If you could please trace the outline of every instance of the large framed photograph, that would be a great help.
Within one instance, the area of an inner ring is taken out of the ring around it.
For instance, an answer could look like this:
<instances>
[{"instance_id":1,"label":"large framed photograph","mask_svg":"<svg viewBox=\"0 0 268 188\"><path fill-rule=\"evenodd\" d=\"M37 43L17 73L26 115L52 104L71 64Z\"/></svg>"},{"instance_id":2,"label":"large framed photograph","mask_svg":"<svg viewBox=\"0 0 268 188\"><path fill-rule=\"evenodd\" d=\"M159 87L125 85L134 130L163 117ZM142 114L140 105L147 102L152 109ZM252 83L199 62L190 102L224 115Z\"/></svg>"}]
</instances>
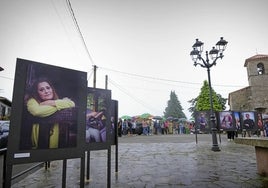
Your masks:
<instances>
[{"instance_id":1,"label":"large framed photograph","mask_svg":"<svg viewBox=\"0 0 268 188\"><path fill-rule=\"evenodd\" d=\"M196 127L200 134L201 133L209 133L211 131L210 118L210 111L199 111L197 112L196 113L195 119L196 125Z\"/></svg>"},{"instance_id":2,"label":"large framed photograph","mask_svg":"<svg viewBox=\"0 0 268 188\"><path fill-rule=\"evenodd\" d=\"M255 130L257 129L256 122L256 113L253 111L245 111L241 112L242 128L242 129L249 130Z\"/></svg>"},{"instance_id":3,"label":"large framed photograph","mask_svg":"<svg viewBox=\"0 0 268 188\"><path fill-rule=\"evenodd\" d=\"M81 139L81 135L84 135L85 124L84 117L85 117L86 103L87 73L50 65L21 59L17 59L12 105L11 120L8 149L11 159L15 163L25 162L46 161L61 159L75 158L81 156L82 150L81 144L85 143Z\"/></svg>"},{"instance_id":4,"label":"large framed photograph","mask_svg":"<svg viewBox=\"0 0 268 188\"><path fill-rule=\"evenodd\" d=\"M86 144L90 146L91 149L104 149L111 145L111 134L107 134L111 131L111 92L112 91L103 89L95 88L88 88L87 97L86 123L86 130L85 128L86 136Z\"/></svg>"},{"instance_id":5,"label":"large framed photograph","mask_svg":"<svg viewBox=\"0 0 268 188\"><path fill-rule=\"evenodd\" d=\"M257 121L256 122L257 128L259 131L263 131L264 129L264 123L262 115L263 114L258 112L257 115Z\"/></svg>"},{"instance_id":6,"label":"large framed photograph","mask_svg":"<svg viewBox=\"0 0 268 188\"><path fill-rule=\"evenodd\" d=\"M234 115L232 111L220 111L222 112L218 112L218 125L220 130L229 131L235 131L236 129Z\"/></svg>"},{"instance_id":7,"label":"large framed photograph","mask_svg":"<svg viewBox=\"0 0 268 188\"><path fill-rule=\"evenodd\" d=\"M241 123L241 116L239 111L233 111L233 115L235 122L235 129L239 132L241 132L242 128Z\"/></svg>"}]
</instances>

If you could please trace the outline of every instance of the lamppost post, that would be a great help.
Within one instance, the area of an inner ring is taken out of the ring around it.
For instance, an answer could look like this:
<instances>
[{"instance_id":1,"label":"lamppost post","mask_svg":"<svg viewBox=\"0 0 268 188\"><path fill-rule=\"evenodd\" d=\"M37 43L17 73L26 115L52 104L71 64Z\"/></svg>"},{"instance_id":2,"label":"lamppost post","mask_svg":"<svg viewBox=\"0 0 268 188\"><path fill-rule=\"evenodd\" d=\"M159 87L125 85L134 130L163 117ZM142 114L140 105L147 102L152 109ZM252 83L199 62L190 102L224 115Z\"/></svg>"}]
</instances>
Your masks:
<instances>
[{"instance_id":1,"label":"lamppost post","mask_svg":"<svg viewBox=\"0 0 268 188\"><path fill-rule=\"evenodd\" d=\"M221 60L223 57L223 52L225 49L228 42L223 39L223 37L221 37L220 42L219 40L216 44L217 49L213 46L209 53L206 50L206 56L204 60L201 56L203 49L203 45L204 43L200 41L197 38L195 44L191 47L193 47L193 49L190 54L194 62L194 66L200 65L202 67L207 69L209 88L210 110L210 119L212 127L211 126L212 138L212 151L220 151L220 147L219 149L216 133L217 135L216 121L215 114L213 109L212 90L210 72L210 68L215 65L216 65L216 61L220 58ZM212 62L213 63L210 63L209 56L210 54Z\"/></svg>"},{"instance_id":2,"label":"lamppost post","mask_svg":"<svg viewBox=\"0 0 268 188\"><path fill-rule=\"evenodd\" d=\"M210 68L207 68L208 76L209 87L210 99L210 119L212 126L211 130L212 132L212 151L220 151L220 147L219 149L216 133L217 133L216 123L215 114L213 108L212 91L210 75Z\"/></svg>"}]
</instances>

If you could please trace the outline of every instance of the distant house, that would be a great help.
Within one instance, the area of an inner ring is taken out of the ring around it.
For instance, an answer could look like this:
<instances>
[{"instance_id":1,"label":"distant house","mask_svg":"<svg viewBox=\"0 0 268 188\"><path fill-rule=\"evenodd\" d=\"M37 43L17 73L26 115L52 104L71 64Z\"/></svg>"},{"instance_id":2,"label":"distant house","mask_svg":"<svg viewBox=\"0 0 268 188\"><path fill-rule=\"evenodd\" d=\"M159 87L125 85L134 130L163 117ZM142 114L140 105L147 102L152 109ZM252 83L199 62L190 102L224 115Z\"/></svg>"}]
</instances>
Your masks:
<instances>
[{"instance_id":1,"label":"distant house","mask_svg":"<svg viewBox=\"0 0 268 188\"><path fill-rule=\"evenodd\" d=\"M239 111L256 111L264 114L268 114L268 94L267 96L268 90L268 55L263 55L259 54L246 59L245 62L244 67L248 68L247 69L248 80L249 86L246 87L236 91L229 93L229 98L228 102L230 107L230 110Z\"/></svg>"},{"instance_id":2,"label":"distant house","mask_svg":"<svg viewBox=\"0 0 268 188\"><path fill-rule=\"evenodd\" d=\"M11 100L10 102L7 98L3 97L0 96L0 120L2 120L9 119L11 114Z\"/></svg>"}]
</instances>

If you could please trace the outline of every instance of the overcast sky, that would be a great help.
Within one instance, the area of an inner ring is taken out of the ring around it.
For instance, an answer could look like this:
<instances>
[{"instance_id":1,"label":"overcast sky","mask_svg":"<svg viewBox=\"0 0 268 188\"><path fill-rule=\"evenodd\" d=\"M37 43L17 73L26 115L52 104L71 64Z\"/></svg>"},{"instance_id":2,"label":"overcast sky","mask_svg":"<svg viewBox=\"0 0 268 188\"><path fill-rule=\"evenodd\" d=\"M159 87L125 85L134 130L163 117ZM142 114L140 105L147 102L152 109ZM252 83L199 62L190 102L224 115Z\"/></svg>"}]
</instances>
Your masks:
<instances>
[{"instance_id":1,"label":"overcast sky","mask_svg":"<svg viewBox=\"0 0 268 188\"><path fill-rule=\"evenodd\" d=\"M209 51L221 37L228 41L227 47L222 60L218 60L217 65L211 68L212 88L223 97L228 99L228 94L248 85L247 74L244 64L246 59L257 54L268 54L268 27L267 23L268 13L267 9L268 5L268 0L226 0L222 1L208 0L70 0L74 14L84 40L84 44L68 8L66 0L0 0L0 64L5 70L0 73L0 95L12 100L16 61L16 57L53 65L88 72L88 86L93 87L93 65L97 65L97 88L105 88L105 75L109 76L108 89L112 90L112 98L119 101L119 116L126 115L139 115L146 112L155 115L163 115L171 91L175 91L187 117L190 118L189 107L189 100L198 96L203 83L207 78L207 70L199 66L195 67L189 55L196 38L204 42L204 50Z\"/></svg>"}]
</instances>

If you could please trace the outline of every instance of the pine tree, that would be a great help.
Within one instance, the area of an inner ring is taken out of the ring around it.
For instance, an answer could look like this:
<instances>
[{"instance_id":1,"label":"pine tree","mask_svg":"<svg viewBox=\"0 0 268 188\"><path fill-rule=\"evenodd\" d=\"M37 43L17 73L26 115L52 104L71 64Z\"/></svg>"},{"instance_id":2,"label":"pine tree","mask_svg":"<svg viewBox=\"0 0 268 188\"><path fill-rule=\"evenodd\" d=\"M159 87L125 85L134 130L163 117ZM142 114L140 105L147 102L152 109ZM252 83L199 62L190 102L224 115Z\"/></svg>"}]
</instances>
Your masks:
<instances>
[{"instance_id":1,"label":"pine tree","mask_svg":"<svg viewBox=\"0 0 268 188\"><path fill-rule=\"evenodd\" d=\"M164 115L167 119L167 117L180 118L186 118L185 113L184 115L183 109L179 100L178 99L177 95L176 95L175 91L171 91L170 95L170 99L167 103L167 107L165 109Z\"/></svg>"},{"instance_id":2,"label":"pine tree","mask_svg":"<svg viewBox=\"0 0 268 188\"><path fill-rule=\"evenodd\" d=\"M196 111L207 111L211 109L210 106L210 100L209 85L207 80L205 80L201 89L201 91L198 97L190 100L189 103L191 103L191 107L188 109L191 113L192 111L192 117L194 117ZM226 109L225 105L227 100L227 99L222 97L221 95L216 93L212 87L212 94L213 110L216 111L221 111Z\"/></svg>"}]
</instances>

